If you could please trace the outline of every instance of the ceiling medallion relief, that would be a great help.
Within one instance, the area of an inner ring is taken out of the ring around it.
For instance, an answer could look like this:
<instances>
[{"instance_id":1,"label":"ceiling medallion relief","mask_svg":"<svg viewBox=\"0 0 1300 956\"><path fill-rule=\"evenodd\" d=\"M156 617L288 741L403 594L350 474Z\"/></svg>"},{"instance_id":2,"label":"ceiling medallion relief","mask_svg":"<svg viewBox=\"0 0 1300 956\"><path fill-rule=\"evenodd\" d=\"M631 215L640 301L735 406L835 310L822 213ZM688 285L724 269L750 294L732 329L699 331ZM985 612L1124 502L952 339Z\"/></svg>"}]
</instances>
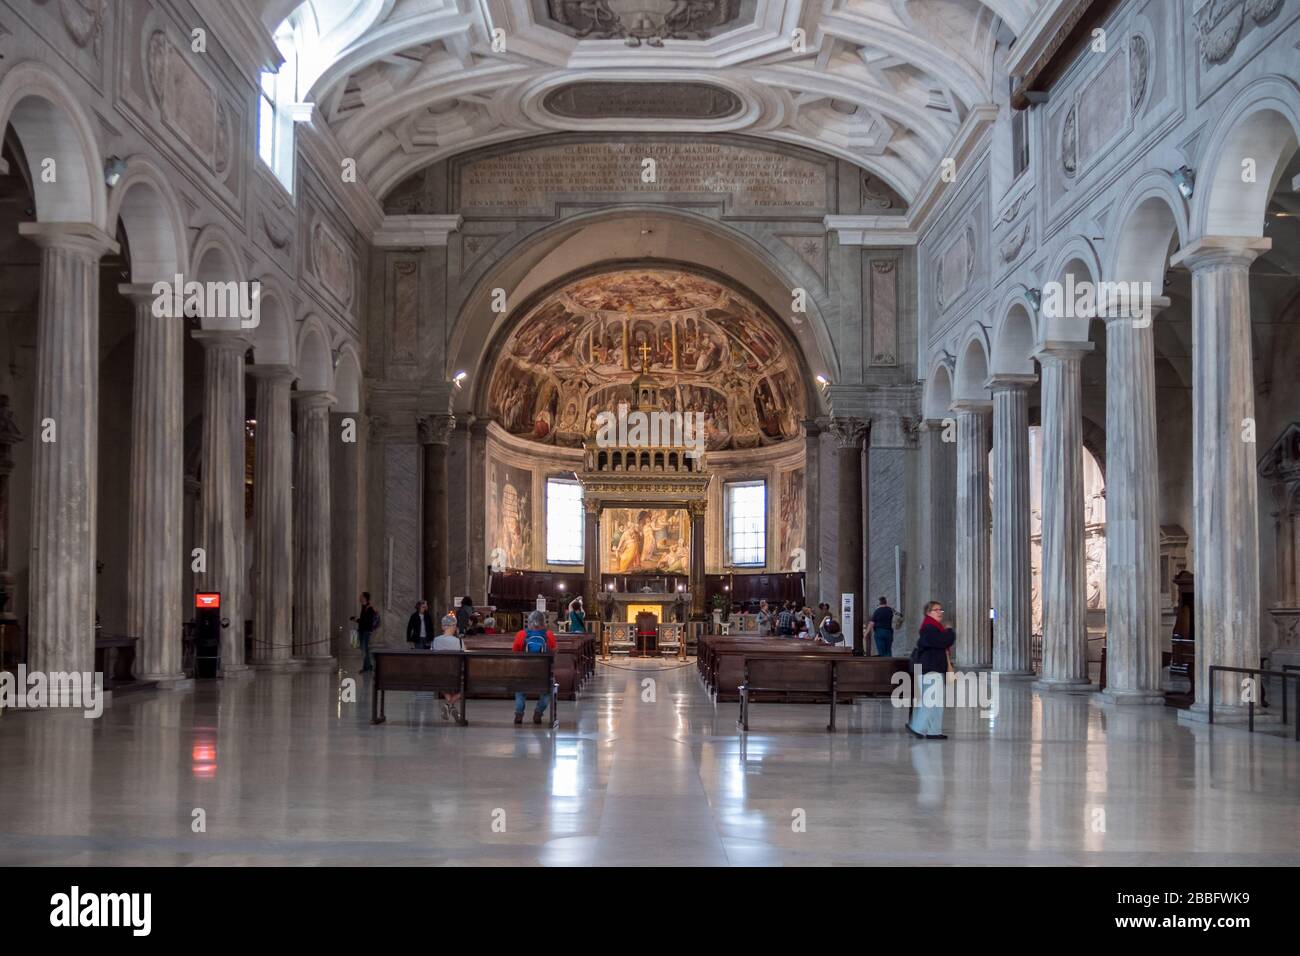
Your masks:
<instances>
[{"instance_id":1,"label":"ceiling medallion relief","mask_svg":"<svg viewBox=\"0 0 1300 956\"><path fill-rule=\"evenodd\" d=\"M622 40L629 46L662 47L665 40L707 40L753 20L754 0L547 0L539 19L577 39Z\"/></svg>"},{"instance_id":2,"label":"ceiling medallion relief","mask_svg":"<svg viewBox=\"0 0 1300 956\"><path fill-rule=\"evenodd\" d=\"M702 82L631 82L579 81L565 84L548 92L543 99L543 108L553 115L569 119L643 119L718 120L738 115L743 109L743 103L736 94L724 88Z\"/></svg>"}]
</instances>

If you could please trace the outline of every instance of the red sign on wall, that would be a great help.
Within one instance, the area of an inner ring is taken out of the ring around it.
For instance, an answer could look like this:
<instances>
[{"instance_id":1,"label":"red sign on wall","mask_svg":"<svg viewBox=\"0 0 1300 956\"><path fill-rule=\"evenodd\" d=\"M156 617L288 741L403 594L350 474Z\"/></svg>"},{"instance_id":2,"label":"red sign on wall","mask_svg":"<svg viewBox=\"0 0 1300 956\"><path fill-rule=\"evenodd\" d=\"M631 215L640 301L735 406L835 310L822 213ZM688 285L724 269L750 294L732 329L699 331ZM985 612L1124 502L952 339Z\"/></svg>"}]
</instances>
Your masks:
<instances>
[{"instance_id":1,"label":"red sign on wall","mask_svg":"<svg viewBox=\"0 0 1300 956\"><path fill-rule=\"evenodd\" d=\"M195 597L195 609L220 609L220 593L216 592L196 592Z\"/></svg>"}]
</instances>

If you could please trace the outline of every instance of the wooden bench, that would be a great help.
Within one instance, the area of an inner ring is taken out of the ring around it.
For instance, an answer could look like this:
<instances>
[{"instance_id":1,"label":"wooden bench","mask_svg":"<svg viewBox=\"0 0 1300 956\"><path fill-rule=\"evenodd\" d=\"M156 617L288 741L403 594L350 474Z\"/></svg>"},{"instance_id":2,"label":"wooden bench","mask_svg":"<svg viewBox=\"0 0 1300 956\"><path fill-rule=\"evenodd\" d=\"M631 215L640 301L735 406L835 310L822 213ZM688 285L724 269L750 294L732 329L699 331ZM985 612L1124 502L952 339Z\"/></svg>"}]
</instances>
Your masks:
<instances>
[{"instance_id":1,"label":"wooden bench","mask_svg":"<svg viewBox=\"0 0 1300 956\"><path fill-rule=\"evenodd\" d=\"M507 650L470 650L463 652L437 652L429 650L372 650L374 672L372 683L372 724L385 723L384 703L387 690L462 694L459 725L467 727L466 702L469 698L511 697L518 692L536 696L551 694L551 729L558 728L559 686L555 679L555 656L550 654L522 654Z\"/></svg>"},{"instance_id":2,"label":"wooden bench","mask_svg":"<svg viewBox=\"0 0 1300 956\"><path fill-rule=\"evenodd\" d=\"M908 671L909 662L906 658L855 657L851 655L827 655L762 654L744 656L743 681L738 688L740 707L738 726L741 732L749 732L749 708L756 697L814 703L828 700L830 705L828 731L835 731L837 703L843 699L849 702L859 696L889 696L894 690L893 677L898 671Z\"/></svg>"},{"instance_id":3,"label":"wooden bench","mask_svg":"<svg viewBox=\"0 0 1300 956\"><path fill-rule=\"evenodd\" d=\"M747 655L758 655L852 657L852 649L841 645L827 645L806 641L776 638L772 639L749 639L734 643L716 643L712 650L711 671L707 683L717 702L734 702L739 700L739 686L744 680L744 660Z\"/></svg>"},{"instance_id":4,"label":"wooden bench","mask_svg":"<svg viewBox=\"0 0 1300 956\"><path fill-rule=\"evenodd\" d=\"M573 634L556 634L555 675L560 688L560 699L575 700L583 684L595 673L595 639L593 635L581 633ZM513 646L514 634L508 635L474 635L464 638L465 647L471 651L490 650L510 652Z\"/></svg>"}]
</instances>

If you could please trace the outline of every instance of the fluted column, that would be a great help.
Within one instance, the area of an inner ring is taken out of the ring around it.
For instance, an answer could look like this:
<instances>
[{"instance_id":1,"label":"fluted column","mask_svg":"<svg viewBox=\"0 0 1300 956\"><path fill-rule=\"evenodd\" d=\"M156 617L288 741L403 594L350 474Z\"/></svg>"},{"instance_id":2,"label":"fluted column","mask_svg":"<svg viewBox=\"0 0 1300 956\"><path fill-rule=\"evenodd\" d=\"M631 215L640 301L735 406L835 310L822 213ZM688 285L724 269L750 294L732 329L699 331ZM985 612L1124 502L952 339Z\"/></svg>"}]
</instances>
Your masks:
<instances>
[{"instance_id":1,"label":"fluted column","mask_svg":"<svg viewBox=\"0 0 1300 956\"><path fill-rule=\"evenodd\" d=\"M470 593L476 600L487 601L488 583L488 565L486 547L486 488L487 462L486 439L489 420L475 420L470 424L469 472L472 477L466 490L467 505L469 509L469 542L470 566L469 571Z\"/></svg>"},{"instance_id":2,"label":"fluted column","mask_svg":"<svg viewBox=\"0 0 1300 956\"><path fill-rule=\"evenodd\" d=\"M300 392L293 394L297 424L295 448L294 513L294 574L293 655L314 664L329 665L332 661L330 637L331 557L330 406L336 401L332 394L321 392Z\"/></svg>"},{"instance_id":3,"label":"fluted column","mask_svg":"<svg viewBox=\"0 0 1300 956\"><path fill-rule=\"evenodd\" d=\"M1249 269L1256 256L1272 247L1269 239L1206 237L1176 255L1173 262L1192 270L1194 535L1195 623L1197 666L1194 711L1202 712L1208 706L1210 689L1209 665L1259 667L1259 547L1254 394L1251 335ZM1241 675L1226 674L1216 677L1215 707L1241 706Z\"/></svg>"},{"instance_id":4,"label":"fluted column","mask_svg":"<svg viewBox=\"0 0 1300 956\"><path fill-rule=\"evenodd\" d=\"M600 511L598 499L584 496L584 548L583 552L585 577L584 602L589 622L599 620L602 599L601 586L599 540L599 525Z\"/></svg>"},{"instance_id":5,"label":"fluted column","mask_svg":"<svg viewBox=\"0 0 1300 956\"><path fill-rule=\"evenodd\" d=\"M1106 697L1118 703L1162 703L1161 676L1161 626L1158 469L1152 315L1134 319L1127 308L1108 308L1106 326Z\"/></svg>"},{"instance_id":6,"label":"fluted column","mask_svg":"<svg viewBox=\"0 0 1300 956\"><path fill-rule=\"evenodd\" d=\"M866 610L863 605L863 588L864 580L862 457L863 441L868 431L867 423L858 418L838 417L830 420L830 429L838 445L838 485L839 509L836 604L847 594L853 595L854 618L851 637L854 655L864 655L863 626L866 619Z\"/></svg>"},{"instance_id":7,"label":"fluted column","mask_svg":"<svg viewBox=\"0 0 1300 956\"><path fill-rule=\"evenodd\" d=\"M705 597L705 517L707 509L706 501L688 502L688 511L691 523L690 564L691 620L704 620L708 614Z\"/></svg>"},{"instance_id":8,"label":"fluted column","mask_svg":"<svg viewBox=\"0 0 1300 956\"><path fill-rule=\"evenodd\" d=\"M447 446L456 420L450 414L435 414L419 419L419 435L423 447L422 556L424 598L429 601L431 607L450 608L448 560L448 529Z\"/></svg>"},{"instance_id":9,"label":"fluted column","mask_svg":"<svg viewBox=\"0 0 1300 956\"><path fill-rule=\"evenodd\" d=\"M165 685L182 679L181 584L183 568L183 351L184 317L156 317L151 285L119 285L119 291L132 302L135 312L135 336L131 434L127 609L129 634L137 638L137 677Z\"/></svg>"},{"instance_id":10,"label":"fluted column","mask_svg":"<svg viewBox=\"0 0 1300 956\"><path fill-rule=\"evenodd\" d=\"M108 236L90 224L21 224L19 231L41 247L41 271L37 326L33 444L30 577L29 586L29 667L35 671L94 671L94 646L99 366L99 260L104 253L117 248Z\"/></svg>"},{"instance_id":11,"label":"fluted column","mask_svg":"<svg viewBox=\"0 0 1300 956\"><path fill-rule=\"evenodd\" d=\"M988 639L988 613L990 605L990 516L989 493L989 406L987 402L960 402L953 405L957 423L956 538L956 598L954 663L966 670L991 667L991 652Z\"/></svg>"},{"instance_id":12,"label":"fluted column","mask_svg":"<svg viewBox=\"0 0 1300 956\"><path fill-rule=\"evenodd\" d=\"M222 604L221 616L230 622L221 634L221 668L223 675L247 671L244 649L244 623L248 605L245 593L245 353L251 342L244 335L225 331L199 331L191 334L205 349L203 421L202 425L200 526L197 546L205 551L195 585L202 590L220 592Z\"/></svg>"},{"instance_id":13,"label":"fluted column","mask_svg":"<svg viewBox=\"0 0 1300 956\"><path fill-rule=\"evenodd\" d=\"M1083 357L1093 348L1090 343L1048 344L1036 354L1042 370L1043 464L1042 489L1042 548L1043 656L1041 678L1035 686L1041 689L1078 689L1090 686L1087 667L1085 530L1083 484L1083 455L1081 401L1081 369Z\"/></svg>"},{"instance_id":14,"label":"fluted column","mask_svg":"<svg viewBox=\"0 0 1300 956\"><path fill-rule=\"evenodd\" d=\"M292 369L272 365L250 367L248 371L256 380L256 421L253 494L254 512L253 602L254 606L253 650L255 664L282 668L292 664L293 640L290 618L294 607L292 478L292 436L290 418L290 386L296 377Z\"/></svg>"},{"instance_id":15,"label":"fluted column","mask_svg":"<svg viewBox=\"0 0 1300 956\"><path fill-rule=\"evenodd\" d=\"M809 604L815 606L825 599L820 575L821 533L820 467L821 428L817 421L810 419L803 422L805 446L804 465L804 485L805 511L804 515L805 589Z\"/></svg>"},{"instance_id":16,"label":"fluted column","mask_svg":"<svg viewBox=\"0 0 1300 956\"><path fill-rule=\"evenodd\" d=\"M992 379L993 403L993 512L992 583L994 618L993 669L1006 675L1025 676L1032 674L1031 637L1030 461L1029 454L1028 392L1036 377L1002 375Z\"/></svg>"},{"instance_id":17,"label":"fluted column","mask_svg":"<svg viewBox=\"0 0 1300 956\"><path fill-rule=\"evenodd\" d=\"M955 510L956 504L957 439L955 421L928 419L920 425L919 440L922 450L922 465L925 471L922 513L920 519L922 538L922 552L926 555L927 581L925 592L917 596L916 606L902 610L918 621L923 604L934 600L955 615L955 584L956 572L954 532L956 524Z\"/></svg>"}]
</instances>

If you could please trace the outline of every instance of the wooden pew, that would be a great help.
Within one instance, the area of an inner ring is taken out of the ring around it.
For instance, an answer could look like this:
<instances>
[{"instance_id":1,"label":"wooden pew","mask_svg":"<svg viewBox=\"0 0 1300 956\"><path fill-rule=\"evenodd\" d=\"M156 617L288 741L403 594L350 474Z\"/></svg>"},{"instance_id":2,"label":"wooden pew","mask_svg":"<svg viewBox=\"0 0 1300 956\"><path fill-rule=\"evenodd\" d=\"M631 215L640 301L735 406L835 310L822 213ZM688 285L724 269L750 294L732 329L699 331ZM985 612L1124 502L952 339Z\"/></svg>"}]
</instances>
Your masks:
<instances>
[{"instance_id":1,"label":"wooden pew","mask_svg":"<svg viewBox=\"0 0 1300 956\"><path fill-rule=\"evenodd\" d=\"M893 691L892 677L896 672L909 670L909 661L905 658L855 657L850 655L802 654L751 654L744 657L743 682L738 689L740 708L738 726L741 732L749 732L749 708L755 698L811 703L830 701L828 731L835 731L837 703L861 696L889 696Z\"/></svg>"},{"instance_id":2,"label":"wooden pew","mask_svg":"<svg viewBox=\"0 0 1300 956\"><path fill-rule=\"evenodd\" d=\"M468 654L457 652L438 652L412 649L408 650L373 650L371 654L374 670L372 681L372 724L385 723L384 705L385 695L388 690L416 692L466 693L466 674L464 661Z\"/></svg>"},{"instance_id":3,"label":"wooden pew","mask_svg":"<svg viewBox=\"0 0 1300 956\"><path fill-rule=\"evenodd\" d=\"M555 667L556 677L560 687L560 698L567 700L576 700L581 686L594 674L595 662L595 638L589 634L560 633L556 635ZM471 635L464 638L466 649L472 651L512 651L514 634L504 635Z\"/></svg>"},{"instance_id":4,"label":"wooden pew","mask_svg":"<svg viewBox=\"0 0 1300 956\"><path fill-rule=\"evenodd\" d=\"M821 645L812 642L777 638L744 640L736 643L722 643L714 645L712 667L712 673L709 679L709 686L717 702L734 702L739 700L739 686L744 680L744 660L747 655L768 654L786 656L813 656L852 657L852 648L843 646Z\"/></svg>"},{"instance_id":5,"label":"wooden pew","mask_svg":"<svg viewBox=\"0 0 1300 956\"><path fill-rule=\"evenodd\" d=\"M555 677L555 656L550 654L522 654L507 650L469 650L465 652L437 652L429 650L372 650L374 672L372 683L372 725L385 722L384 704L386 691L462 693L459 724L467 727L466 702L469 698L511 698L519 691L536 697L546 693L551 695L551 729L558 728L559 687Z\"/></svg>"}]
</instances>

